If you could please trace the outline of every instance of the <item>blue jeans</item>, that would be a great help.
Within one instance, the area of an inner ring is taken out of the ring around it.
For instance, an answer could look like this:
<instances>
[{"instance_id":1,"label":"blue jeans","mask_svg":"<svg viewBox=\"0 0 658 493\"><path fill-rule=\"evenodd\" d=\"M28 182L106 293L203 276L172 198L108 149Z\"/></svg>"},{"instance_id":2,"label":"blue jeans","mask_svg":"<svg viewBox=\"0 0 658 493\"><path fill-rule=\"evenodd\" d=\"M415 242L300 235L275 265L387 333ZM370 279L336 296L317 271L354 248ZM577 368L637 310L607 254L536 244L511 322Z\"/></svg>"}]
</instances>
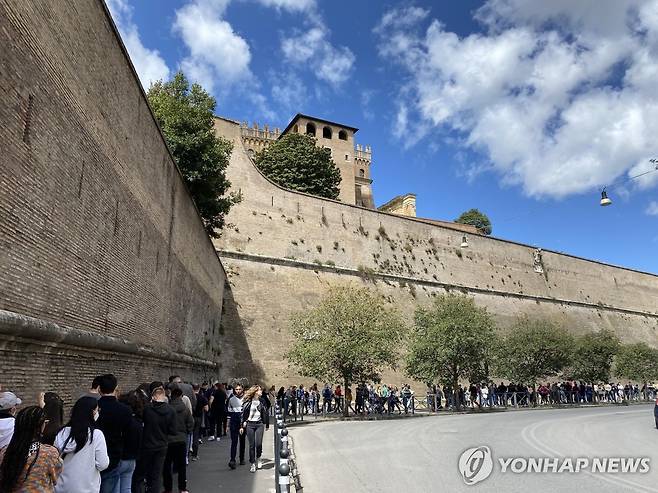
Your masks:
<instances>
[{"instance_id":1,"label":"blue jeans","mask_svg":"<svg viewBox=\"0 0 658 493\"><path fill-rule=\"evenodd\" d=\"M113 493L131 493L131 485L133 473L135 469L136 460L121 460L117 469L119 476L119 481L117 482Z\"/></svg>"},{"instance_id":2,"label":"blue jeans","mask_svg":"<svg viewBox=\"0 0 658 493\"><path fill-rule=\"evenodd\" d=\"M119 466L118 466L109 471L105 470L101 472L101 482L100 493L114 493L119 484Z\"/></svg>"}]
</instances>

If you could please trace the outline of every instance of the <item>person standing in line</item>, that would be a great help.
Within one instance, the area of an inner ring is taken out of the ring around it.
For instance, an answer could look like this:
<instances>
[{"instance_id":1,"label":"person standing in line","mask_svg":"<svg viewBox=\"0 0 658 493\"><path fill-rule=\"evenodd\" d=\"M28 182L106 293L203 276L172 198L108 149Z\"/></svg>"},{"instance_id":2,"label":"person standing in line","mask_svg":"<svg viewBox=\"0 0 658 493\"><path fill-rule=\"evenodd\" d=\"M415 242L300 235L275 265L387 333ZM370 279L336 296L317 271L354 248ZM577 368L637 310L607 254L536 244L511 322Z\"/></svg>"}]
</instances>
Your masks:
<instances>
[{"instance_id":1,"label":"person standing in line","mask_svg":"<svg viewBox=\"0 0 658 493\"><path fill-rule=\"evenodd\" d=\"M198 455L199 445L201 441L201 431L203 418L209 407L208 402L203 392L200 388L198 384L194 384L193 387L196 393L196 407L193 412L194 426L192 444L192 461L198 460Z\"/></svg>"},{"instance_id":2,"label":"person standing in line","mask_svg":"<svg viewBox=\"0 0 658 493\"><path fill-rule=\"evenodd\" d=\"M241 437L247 434L249 442L249 450L250 472L253 473L262 468L262 463L261 459L262 451L263 429L265 424L269 425L269 417L266 406L263 401L262 388L256 384L246 391L243 398L243 402L242 423L239 432Z\"/></svg>"},{"instance_id":3,"label":"person standing in line","mask_svg":"<svg viewBox=\"0 0 658 493\"><path fill-rule=\"evenodd\" d=\"M220 440L221 436L225 434L224 423L226 419L226 410L227 394L222 383L216 382L215 389L209 401L211 424L210 434L208 441Z\"/></svg>"},{"instance_id":4,"label":"person standing in line","mask_svg":"<svg viewBox=\"0 0 658 493\"><path fill-rule=\"evenodd\" d=\"M227 402L227 409L230 420L229 425L231 442L229 468L236 469L236 455L238 444L240 448L240 465L244 465L245 439L244 433L240 433L242 418L242 410L243 412L242 399L244 390L240 382L234 385L233 391Z\"/></svg>"},{"instance_id":5,"label":"person standing in line","mask_svg":"<svg viewBox=\"0 0 658 493\"><path fill-rule=\"evenodd\" d=\"M98 493L101 485L101 472L108 467L110 461L107 452L106 442L102 431L96 428L96 421L99 415L98 401L93 397L86 396L79 399L73 407L70 420L62 430L56 436L54 444L58 450L63 461L63 470L57 481L55 488L55 493Z\"/></svg>"},{"instance_id":6,"label":"person standing in line","mask_svg":"<svg viewBox=\"0 0 658 493\"><path fill-rule=\"evenodd\" d=\"M63 409L63 400L55 392L46 392L43 399L44 403L44 407L43 407L47 423L41 439L41 443L49 445L53 445L56 436L61 429L63 425L64 414Z\"/></svg>"},{"instance_id":7,"label":"person standing in line","mask_svg":"<svg viewBox=\"0 0 658 493\"><path fill-rule=\"evenodd\" d=\"M101 493L113 493L119 482L119 464L122 456L124 443L131 430L132 412L130 408L117 400L117 378L112 374L107 374L100 377L100 382L99 386L101 397L98 401L100 412L98 423L98 427L103 433L107 446L107 450L110 460L110 464L101 474Z\"/></svg>"},{"instance_id":8,"label":"person standing in line","mask_svg":"<svg viewBox=\"0 0 658 493\"><path fill-rule=\"evenodd\" d=\"M22 403L21 399L11 392L2 392L0 395L0 450L8 446L12 438L14 431L16 413L18 408Z\"/></svg>"},{"instance_id":9,"label":"person standing in line","mask_svg":"<svg viewBox=\"0 0 658 493\"><path fill-rule=\"evenodd\" d=\"M176 430L174 434L169 436L169 442L163 470L164 490L171 493L173 484L172 471L172 465L177 476L178 489L180 493L187 493L186 462L188 443L188 435L194 430L194 421L190 412L183 400L183 390L175 384L171 387L171 394L170 407L175 411L176 417Z\"/></svg>"},{"instance_id":10,"label":"person standing in line","mask_svg":"<svg viewBox=\"0 0 658 493\"><path fill-rule=\"evenodd\" d=\"M126 405L131 409L132 415L129 432L124 438L123 448L121 458L119 465L119 484L113 493L131 493L132 489L132 479L140 453L143 430L143 416L144 406L142 397L138 391L132 391L119 397L119 401Z\"/></svg>"},{"instance_id":11,"label":"person standing in line","mask_svg":"<svg viewBox=\"0 0 658 493\"><path fill-rule=\"evenodd\" d=\"M133 475L132 488L133 493L162 493L163 468L168 448L169 436L176 435L176 414L167 401L166 393L163 385L153 387L151 403L144 408L143 419L144 424L140 457L136 465L136 469Z\"/></svg>"},{"instance_id":12,"label":"person standing in line","mask_svg":"<svg viewBox=\"0 0 658 493\"><path fill-rule=\"evenodd\" d=\"M0 449L0 486L3 492L29 492L52 493L61 471L62 465L58 451L55 447L39 443L41 436L46 424L45 415L42 408L38 406L29 406L16 413L11 440L5 448Z\"/></svg>"}]
</instances>

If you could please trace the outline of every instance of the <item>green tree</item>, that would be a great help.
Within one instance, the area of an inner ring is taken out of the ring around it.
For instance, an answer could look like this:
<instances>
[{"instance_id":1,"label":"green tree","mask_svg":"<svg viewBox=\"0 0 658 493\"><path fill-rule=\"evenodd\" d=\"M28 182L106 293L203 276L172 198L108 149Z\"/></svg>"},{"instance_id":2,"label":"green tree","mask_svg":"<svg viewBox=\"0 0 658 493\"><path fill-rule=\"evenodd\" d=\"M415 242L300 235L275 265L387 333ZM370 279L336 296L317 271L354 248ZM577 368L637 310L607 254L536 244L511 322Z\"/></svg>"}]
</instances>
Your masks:
<instances>
[{"instance_id":1,"label":"green tree","mask_svg":"<svg viewBox=\"0 0 658 493\"><path fill-rule=\"evenodd\" d=\"M643 342L632 344L625 344L621 345L615 360L615 372L618 376L626 378L637 382L641 382L646 385L647 383L658 379L658 350L649 346ZM645 389L645 399L646 397L646 387Z\"/></svg>"},{"instance_id":2,"label":"green tree","mask_svg":"<svg viewBox=\"0 0 658 493\"><path fill-rule=\"evenodd\" d=\"M470 209L459 216L455 221L456 223L467 224L476 227L481 234L488 235L492 234L492 225L490 220L487 215L481 212L477 209Z\"/></svg>"},{"instance_id":3,"label":"green tree","mask_svg":"<svg viewBox=\"0 0 658 493\"><path fill-rule=\"evenodd\" d=\"M409 350L406 359L406 371L409 376L427 383L439 382L451 386L457 409L459 409L458 385L461 378L477 381L487 377L490 352L495 340L494 323L492 318L485 308L475 306L473 298L460 295L443 295L436 298L431 306L426 308L418 307L415 312L414 325L410 335Z\"/></svg>"},{"instance_id":4,"label":"green tree","mask_svg":"<svg viewBox=\"0 0 658 493\"><path fill-rule=\"evenodd\" d=\"M496 374L518 383L531 384L535 391L538 380L557 375L570 364L572 355L573 337L564 329L545 319L531 319L522 316L514 325L506 336L502 338L497 348L496 367ZM537 395L533 392L535 403Z\"/></svg>"},{"instance_id":5,"label":"green tree","mask_svg":"<svg viewBox=\"0 0 658 493\"><path fill-rule=\"evenodd\" d=\"M337 199L339 195L341 178L339 170L331 157L331 150L324 148L318 147L314 138L310 136L294 133L284 135L262 151L256 154L255 159L256 166L269 178L280 186L318 196L333 199Z\"/></svg>"},{"instance_id":6,"label":"green tree","mask_svg":"<svg viewBox=\"0 0 658 493\"><path fill-rule=\"evenodd\" d=\"M182 174L203 221L208 235L218 238L220 229L224 226L224 219L232 205L239 201L239 195L228 192L230 184L225 175L232 149L232 143L215 135L213 129L214 112L216 105L216 100L198 84L190 84L182 72L178 72L173 79L167 82L159 81L150 86L147 95L151 106L176 163Z\"/></svg>"},{"instance_id":7,"label":"green tree","mask_svg":"<svg viewBox=\"0 0 658 493\"><path fill-rule=\"evenodd\" d=\"M341 381L346 389L350 384L378 379L383 368L395 368L399 358L400 343L406 331L404 322L397 310L389 305L380 295L366 288L359 288L351 286L336 286L331 288L317 306L294 316L291 321L291 330L294 340L292 347L288 354L289 361L302 375L329 381ZM344 405L344 415L348 416L348 408Z\"/></svg>"},{"instance_id":8,"label":"green tree","mask_svg":"<svg viewBox=\"0 0 658 493\"><path fill-rule=\"evenodd\" d=\"M620 342L617 336L611 330L603 330L599 332L592 332L576 338L573 351L573 359L569 374L574 379L591 383L602 382L609 382L613 360L619 349Z\"/></svg>"}]
</instances>

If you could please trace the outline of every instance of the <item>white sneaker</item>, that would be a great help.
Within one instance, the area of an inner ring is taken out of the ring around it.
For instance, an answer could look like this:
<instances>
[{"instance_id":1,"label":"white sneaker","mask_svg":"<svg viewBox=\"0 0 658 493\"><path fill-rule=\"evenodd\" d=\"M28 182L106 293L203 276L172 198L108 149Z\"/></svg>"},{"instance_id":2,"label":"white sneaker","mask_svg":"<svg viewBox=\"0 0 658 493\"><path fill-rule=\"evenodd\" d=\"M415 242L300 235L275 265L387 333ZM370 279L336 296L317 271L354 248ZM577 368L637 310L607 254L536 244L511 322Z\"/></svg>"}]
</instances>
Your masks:
<instances>
[{"instance_id":1,"label":"white sneaker","mask_svg":"<svg viewBox=\"0 0 658 493\"><path fill-rule=\"evenodd\" d=\"M260 459L258 459L257 464L257 469L262 469L263 465L262 460Z\"/></svg>"},{"instance_id":2,"label":"white sneaker","mask_svg":"<svg viewBox=\"0 0 658 493\"><path fill-rule=\"evenodd\" d=\"M213 441L215 440L215 436L210 436L208 439L208 441Z\"/></svg>"},{"instance_id":3,"label":"white sneaker","mask_svg":"<svg viewBox=\"0 0 658 493\"><path fill-rule=\"evenodd\" d=\"M252 463L250 468L250 472L253 473L257 472L256 471L256 464L254 464Z\"/></svg>"}]
</instances>

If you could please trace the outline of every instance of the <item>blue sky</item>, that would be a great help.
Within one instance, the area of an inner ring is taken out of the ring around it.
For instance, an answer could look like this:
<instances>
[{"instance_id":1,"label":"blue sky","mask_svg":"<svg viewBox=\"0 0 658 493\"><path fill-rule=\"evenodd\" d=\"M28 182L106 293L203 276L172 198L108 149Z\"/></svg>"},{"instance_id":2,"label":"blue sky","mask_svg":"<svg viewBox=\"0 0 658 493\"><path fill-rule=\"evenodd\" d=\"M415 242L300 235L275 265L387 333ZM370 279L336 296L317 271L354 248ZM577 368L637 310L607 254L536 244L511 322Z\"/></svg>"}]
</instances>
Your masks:
<instances>
[{"instance_id":1,"label":"blue sky","mask_svg":"<svg viewBox=\"0 0 658 493\"><path fill-rule=\"evenodd\" d=\"M211 91L218 101L218 115L284 127L295 112L305 113L359 127L356 142L373 146L374 199L378 205L401 193L416 192L418 216L451 220L474 206L491 216L495 236L658 274L658 172L627 182L627 178L654 168L649 159L658 156L658 0L594 0L538 2L531 0L501 0L445 2L278 0L109 0L109 5L144 86L180 69ZM612 207L598 206L600 188L609 184Z\"/></svg>"}]
</instances>

